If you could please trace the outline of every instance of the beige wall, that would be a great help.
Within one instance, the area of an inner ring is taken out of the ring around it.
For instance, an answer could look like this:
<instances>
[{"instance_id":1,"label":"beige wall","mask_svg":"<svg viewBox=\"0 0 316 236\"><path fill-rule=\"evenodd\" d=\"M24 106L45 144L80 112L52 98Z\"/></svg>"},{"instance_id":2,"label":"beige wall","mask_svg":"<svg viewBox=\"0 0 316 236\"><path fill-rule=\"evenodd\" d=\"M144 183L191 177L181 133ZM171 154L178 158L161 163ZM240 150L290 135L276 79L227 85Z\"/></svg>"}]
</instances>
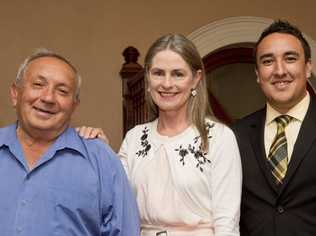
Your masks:
<instances>
[{"instance_id":1,"label":"beige wall","mask_svg":"<svg viewBox=\"0 0 316 236\"><path fill-rule=\"evenodd\" d=\"M81 97L81 105L74 119L74 124L82 124L91 125L103 128L111 139L112 146L116 149L119 147L122 137L121 82L118 73L123 59L120 52L128 45L136 46L143 55L152 41L162 34L169 32L179 32L183 34L188 34L200 27L216 20L234 16L258 16L270 18L285 18L299 26L307 34L316 40L315 14L316 4L313 0L296 1L282 0L241 0L237 1L213 0L197 0L193 1L181 0L164 1L140 0L108 0L90 1L80 0L30 1L4 0L0 2L0 41L1 49L0 58L1 68L0 91L0 126L11 123L15 118L15 114L10 104L8 89L15 76L17 68L21 61L37 47L47 47L67 56L79 67L84 80Z\"/></svg>"}]
</instances>

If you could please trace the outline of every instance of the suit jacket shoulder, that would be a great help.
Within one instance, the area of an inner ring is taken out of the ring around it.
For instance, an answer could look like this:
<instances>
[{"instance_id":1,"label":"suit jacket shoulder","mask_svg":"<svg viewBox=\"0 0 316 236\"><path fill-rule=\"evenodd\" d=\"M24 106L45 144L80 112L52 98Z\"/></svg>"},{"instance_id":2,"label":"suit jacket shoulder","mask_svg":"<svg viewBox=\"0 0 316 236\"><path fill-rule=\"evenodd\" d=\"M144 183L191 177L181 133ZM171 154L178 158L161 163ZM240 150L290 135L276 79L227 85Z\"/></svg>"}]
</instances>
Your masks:
<instances>
[{"instance_id":1,"label":"suit jacket shoulder","mask_svg":"<svg viewBox=\"0 0 316 236\"><path fill-rule=\"evenodd\" d=\"M245 134L250 127L262 126L264 121L265 121L266 112L266 108L265 107L261 109L248 115L243 118L236 121L231 127L237 137L241 135L241 134Z\"/></svg>"}]
</instances>

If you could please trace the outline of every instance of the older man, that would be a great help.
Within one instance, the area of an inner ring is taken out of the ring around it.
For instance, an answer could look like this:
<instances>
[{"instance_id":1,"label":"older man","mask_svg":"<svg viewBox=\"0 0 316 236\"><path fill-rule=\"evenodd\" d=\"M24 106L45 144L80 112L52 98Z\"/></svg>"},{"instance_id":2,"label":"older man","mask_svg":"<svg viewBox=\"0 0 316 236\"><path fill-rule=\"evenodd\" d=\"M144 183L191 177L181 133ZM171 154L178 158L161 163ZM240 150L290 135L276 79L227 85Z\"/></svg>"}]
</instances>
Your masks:
<instances>
[{"instance_id":1,"label":"older man","mask_svg":"<svg viewBox=\"0 0 316 236\"><path fill-rule=\"evenodd\" d=\"M17 123L0 129L0 235L5 236L21 235L26 236L67 235L85 236L108 235L135 236L139 235L139 220L136 203L123 170L119 161L109 147L97 140L86 140L79 137L73 129L68 126L72 115L79 102L80 77L75 67L64 57L49 51L40 51L31 56L21 65L16 79L11 88L11 98L17 114Z\"/></svg>"},{"instance_id":2,"label":"older man","mask_svg":"<svg viewBox=\"0 0 316 236\"><path fill-rule=\"evenodd\" d=\"M266 107L241 120L233 127L237 137L241 155L243 171L243 187L240 228L242 236L316 236L316 230L316 100L315 96L307 91L307 80L310 76L312 70L310 46L298 29L287 22L281 21L276 21L263 32L256 45L256 66L257 80L267 100Z\"/></svg>"}]
</instances>

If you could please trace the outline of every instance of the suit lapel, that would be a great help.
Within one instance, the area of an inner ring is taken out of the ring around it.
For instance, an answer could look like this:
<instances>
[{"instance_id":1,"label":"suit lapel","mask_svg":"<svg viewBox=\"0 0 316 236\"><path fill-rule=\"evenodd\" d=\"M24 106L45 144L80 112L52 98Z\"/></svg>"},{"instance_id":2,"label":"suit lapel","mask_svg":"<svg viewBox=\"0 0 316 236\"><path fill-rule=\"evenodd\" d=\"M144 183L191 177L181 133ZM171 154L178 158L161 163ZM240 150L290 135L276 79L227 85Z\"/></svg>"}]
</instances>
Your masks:
<instances>
[{"instance_id":1,"label":"suit lapel","mask_svg":"<svg viewBox=\"0 0 316 236\"><path fill-rule=\"evenodd\" d=\"M278 189L275 183L270 169L267 162L264 143L264 130L266 114L266 110L265 108L260 111L259 112L257 116L253 119L249 130L250 134L249 135L254 152L258 163L267 181L271 187L275 192L278 192Z\"/></svg>"},{"instance_id":2,"label":"suit lapel","mask_svg":"<svg viewBox=\"0 0 316 236\"><path fill-rule=\"evenodd\" d=\"M284 189L293 177L296 171L296 170L304 158L305 158L306 154L311 147L313 143L316 139L316 98L313 96L311 96L311 101L309 107L302 124L296 141L294 146L292 155L291 160L288 167L287 173L285 177L283 185L280 191L280 195Z\"/></svg>"}]
</instances>

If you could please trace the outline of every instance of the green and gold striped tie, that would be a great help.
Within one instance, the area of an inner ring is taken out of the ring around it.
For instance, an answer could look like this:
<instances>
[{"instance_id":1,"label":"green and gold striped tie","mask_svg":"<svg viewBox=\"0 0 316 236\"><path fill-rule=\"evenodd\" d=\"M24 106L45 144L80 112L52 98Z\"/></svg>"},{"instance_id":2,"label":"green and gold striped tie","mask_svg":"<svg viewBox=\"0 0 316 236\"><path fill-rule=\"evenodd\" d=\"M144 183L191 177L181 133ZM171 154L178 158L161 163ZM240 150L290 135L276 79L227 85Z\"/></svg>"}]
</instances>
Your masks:
<instances>
[{"instance_id":1,"label":"green and gold striped tie","mask_svg":"<svg viewBox=\"0 0 316 236\"><path fill-rule=\"evenodd\" d=\"M288 159L287 142L285 134L285 127L289 124L292 119L293 118L287 115L282 115L276 118L275 119L275 120L277 124L277 133L271 145L268 157L268 161L270 165L272 173L276 181L276 185L282 184L283 178L285 177L287 170L288 163Z\"/></svg>"}]
</instances>

